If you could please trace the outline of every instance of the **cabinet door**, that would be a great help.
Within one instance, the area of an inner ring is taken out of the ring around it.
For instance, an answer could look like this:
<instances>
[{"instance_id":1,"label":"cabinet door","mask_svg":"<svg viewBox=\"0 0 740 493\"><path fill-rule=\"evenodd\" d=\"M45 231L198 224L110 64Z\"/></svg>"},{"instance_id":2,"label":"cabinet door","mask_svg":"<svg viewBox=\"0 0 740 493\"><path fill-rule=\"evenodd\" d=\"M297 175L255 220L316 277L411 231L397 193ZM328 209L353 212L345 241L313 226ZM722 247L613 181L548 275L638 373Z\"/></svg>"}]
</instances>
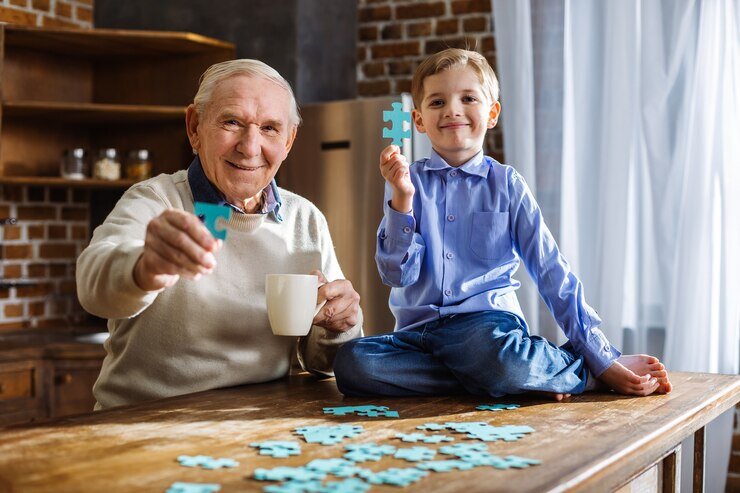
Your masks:
<instances>
[{"instance_id":1,"label":"cabinet door","mask_svg":"<svg viewBox=\"0 0 740 493\"><path fill-rule=\"evenodd\" d=\"M40 359L14 362L0 363L0 426L29 422L44 416L43 385L43 367Z\"/></svg>"},{"instance_id":2,"label":"cabinet door","mask_svg":"<svg viewBox=\"0 0 740 493\"><path fill-rule=\"evenodd\" d=\"M53 365L53 374L50 400L51 404L50 409L51 417L57 417L66 415L92 412L95 404L95 400L92 393L92 389L100 371L102 360L54 360Z\"/></svg>"}]
</instances>

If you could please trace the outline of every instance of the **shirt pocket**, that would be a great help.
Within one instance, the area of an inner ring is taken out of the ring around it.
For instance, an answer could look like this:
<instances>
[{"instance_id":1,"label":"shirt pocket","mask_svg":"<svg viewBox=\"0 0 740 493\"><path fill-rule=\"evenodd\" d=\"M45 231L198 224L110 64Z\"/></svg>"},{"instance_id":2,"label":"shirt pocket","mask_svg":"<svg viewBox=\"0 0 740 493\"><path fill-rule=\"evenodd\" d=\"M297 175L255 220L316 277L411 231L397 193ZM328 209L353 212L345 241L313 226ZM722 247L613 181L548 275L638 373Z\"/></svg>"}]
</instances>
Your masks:
<instances>
[{"instance_id":1,"label":"shirt pocket","mask_svg":"<svg viewBox=\"0 0 740 493\"><path fill-rule=\"evenodd\" d=\"M477 257L488 260L496 260L501 258L511 251L512 247L509 231L509 212L473 212L472 217L470 239L470 248Z\"/></svg>"}]
</instances>

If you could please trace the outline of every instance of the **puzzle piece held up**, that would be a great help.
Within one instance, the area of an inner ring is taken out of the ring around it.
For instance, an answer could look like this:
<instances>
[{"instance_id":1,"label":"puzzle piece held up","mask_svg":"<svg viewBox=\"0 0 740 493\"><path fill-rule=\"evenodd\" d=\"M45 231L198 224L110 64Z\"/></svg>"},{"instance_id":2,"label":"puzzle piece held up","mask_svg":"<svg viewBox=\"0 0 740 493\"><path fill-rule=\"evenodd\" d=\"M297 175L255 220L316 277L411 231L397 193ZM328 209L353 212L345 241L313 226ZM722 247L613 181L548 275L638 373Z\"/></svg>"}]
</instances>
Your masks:
<instances>
[{"instance_id":1,"label":"puzzle piece held up","mask_svg":"<svg viewBox=\"0 0 740 493\"><path fill-rule=\"evenodd\" d=\"M175 482L167 489L165 493L214 493L221 490L221 486L217 484L195 483Z\"/></svg>"},{"instance_id":2,"label":"puzzle piece held up","mask_svg":"<svg viewBox=\"0 0 740 493\"><path fill-rule=\"evenodd\" d=\"M231 217L232 211L230 207L214 204L202 202L195 202L195 215L201 219L206 227L213 236L218 239L224 240L226 239L227 231L222 221L220 224L217 220L222 217L224 221L228 221Z\"/></svg>"},{"instance_id":3,"label":"puzzle piece held up","mask_svg":"<svg viewBox=\"0 0 740 493\"><path fill-rule=\"evenodd\" d=\"M269 440L269 441L249 443L251 447L259 448L259 455L267 455L276 458L286 458L290 456L300 455L301 451L299 443L294 441L281 441Z\"/></svg>"},{"instance_id":4,"label":"puzzle piece held up","mask_svg":"<svg viewBox=\"0 0 740 493\"><path fill-rule=\"evenodd\" d=\"M411 113L403 110L403 105L399 102L395 102L391 105L394 110L388 111L383 111L383 121L386 122L391 121L391 128L383 128L383 138L392 138L392 143L401 147L403 138L411 138L411 129L404 129L404 123L408 122L410 128L411 120Z\"/></svg>"},{"instance_id":5,"label":"puzzle piece held up","mask_svg":"<svg viewBox=\"0 0 740 493\"><path fill-rule=\"evenodd\" d=\"M201 468L210 470L222 468L231 468L236 467L240 464L233 459L225 458L216 459L209 456L200 455L196 456L180 455L177 459L180 464L185 467L196 467L200 466Z\"/></svg>"}]
</instances>

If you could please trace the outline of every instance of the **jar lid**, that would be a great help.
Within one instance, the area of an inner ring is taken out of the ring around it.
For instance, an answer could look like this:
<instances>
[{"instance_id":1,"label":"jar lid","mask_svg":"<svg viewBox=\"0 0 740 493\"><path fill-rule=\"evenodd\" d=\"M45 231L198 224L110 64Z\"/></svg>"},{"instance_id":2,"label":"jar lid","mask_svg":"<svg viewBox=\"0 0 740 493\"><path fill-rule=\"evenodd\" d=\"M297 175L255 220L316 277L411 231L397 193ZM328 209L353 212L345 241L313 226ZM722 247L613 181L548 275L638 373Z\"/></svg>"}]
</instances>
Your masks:
<instances>
[{"instance_id":1,"label":"jar lid","mask_svg":"<svg viewBox=\"0 0 740 493\"><path fill-rule=\"evenodd\" d=\"M106 148L100 150L100 155L107 158L114 159L117 157L117 150L114 148Z\"/></svg>"},{"instance_id":2,"label":"jar lid","mask_svg":"<svg viewBox=\"0 0 740 493\"><path fill-rule=\"evenodd\" d=\"M72 148L74 149L67 150L66 149L65 154L69 155L75 158L81 158L85 157L86 152L84 148Z\"/></svg>"},{"instance_id":3,"label":"jar lid","mask_svg":"<svg viewBox=\"0 0 740 493\"><path fill-rule=\"evenodd\" d=\"M129 151L129 159L135 159L141 161L148 161L150 158L150 151L147 149L138 149Z\"/></svg>"}]
</instances>

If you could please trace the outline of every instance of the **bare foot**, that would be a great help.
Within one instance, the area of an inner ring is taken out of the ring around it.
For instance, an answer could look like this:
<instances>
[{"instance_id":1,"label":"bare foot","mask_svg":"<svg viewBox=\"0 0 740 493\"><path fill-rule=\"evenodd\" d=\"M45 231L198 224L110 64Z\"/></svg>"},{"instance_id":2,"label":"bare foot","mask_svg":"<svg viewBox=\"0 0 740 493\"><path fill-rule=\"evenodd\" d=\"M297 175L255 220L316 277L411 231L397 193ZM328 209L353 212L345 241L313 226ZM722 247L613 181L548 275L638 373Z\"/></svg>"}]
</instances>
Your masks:
<instances>
[{"instance_id":1,"label":"bare foot","mask_svg":"<svg viewBox=\"0 0 740 493\"><path fill-rule=\"evenodd\" d=\"M634 355L622 355L616 360L621 364L639 376L649 375L657 379L658 383L657 393L669 393L672 389L672 385L669 380L667 371L662 363L660 363L659 359L653 356L642 354Z\"/></svg>"},{"instance_id":2,"label":"bare foot","mask_svg":"<svg viewBox=\"0 0 740 493\"><path fill-rule=\"evenodd\" d=\"M541 395L552 399L558 402L562 401L563 399L568 398L572 395L570 394L556 393L539 391L535 391L534 394Z\"/></svg>"}]
</instances>

